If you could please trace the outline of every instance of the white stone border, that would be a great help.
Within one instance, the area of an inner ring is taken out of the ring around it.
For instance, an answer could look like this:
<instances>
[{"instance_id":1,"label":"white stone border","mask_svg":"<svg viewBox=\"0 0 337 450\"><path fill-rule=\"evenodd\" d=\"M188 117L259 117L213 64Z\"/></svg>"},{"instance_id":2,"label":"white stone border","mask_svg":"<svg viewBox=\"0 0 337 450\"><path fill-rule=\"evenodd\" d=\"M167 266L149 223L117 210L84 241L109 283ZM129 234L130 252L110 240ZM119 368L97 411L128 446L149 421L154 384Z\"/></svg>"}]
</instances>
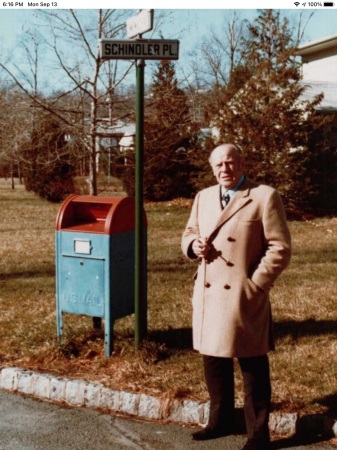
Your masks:
<instances>
[{"instance_id":1,"label":"white stone border","mask_svg":"<svg viewBox=\"0 0 337 450\"><path fill-rule=\"evenodd\" d=\"M99 384L78 380L69 379L48 374L43 374L14 367L12 368L3 368L0 372L0 388L33 396L42 399L58 402L64 402L71 406L78 407L100 408L152 420L163 420L182 423L205 425L208 419L209 409L209 402L204 403L197 401L160 398L140 393L135 393L111 390ZM271 413L270 418L270 429L276 433L290 435L295 433L298 423L301 419L297 413L289 413L283 414ZM337 436L337 421L317 415L317 421L323 429Z\"/></svg>"}]
</instances>

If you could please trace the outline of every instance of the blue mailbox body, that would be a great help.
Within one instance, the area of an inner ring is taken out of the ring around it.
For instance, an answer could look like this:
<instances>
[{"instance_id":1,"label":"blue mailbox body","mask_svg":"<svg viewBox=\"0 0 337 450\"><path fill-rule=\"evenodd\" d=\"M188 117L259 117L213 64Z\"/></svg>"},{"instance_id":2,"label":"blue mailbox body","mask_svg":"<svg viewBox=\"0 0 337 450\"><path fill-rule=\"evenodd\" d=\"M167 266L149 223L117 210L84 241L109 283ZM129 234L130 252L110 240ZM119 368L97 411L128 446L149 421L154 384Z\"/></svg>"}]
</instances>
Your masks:
<instances>
[{"instance_id":1,"label":"blue mailbox body","mask_svg":"<svg viewBox=\"0 0 337 450\"><path fill-rule=\"evenodd\" d=\"M135 202L133 197L106 197L71 195L62 204L56 219L56 280L57 336L60 341L63 330L63 313L80 314L104 319L105 339L105 357L110 356L113 350L113 326L115 320L134 313L135 245ZM144 237L146 240L146 219L144 211Z\"/></svg>"}]
</instances>

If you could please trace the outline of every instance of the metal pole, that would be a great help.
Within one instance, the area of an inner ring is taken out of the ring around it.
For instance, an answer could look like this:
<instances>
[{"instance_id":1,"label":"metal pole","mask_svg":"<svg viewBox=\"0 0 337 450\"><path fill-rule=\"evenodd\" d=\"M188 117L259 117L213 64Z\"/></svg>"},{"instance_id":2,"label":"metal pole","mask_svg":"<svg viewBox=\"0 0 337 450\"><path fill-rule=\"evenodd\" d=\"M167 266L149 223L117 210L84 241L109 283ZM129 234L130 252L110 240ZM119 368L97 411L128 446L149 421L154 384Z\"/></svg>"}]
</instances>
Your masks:
<instances>
[{"instance_id":1,"label":"metal pole","mask_svg":"<svg viewBox=\"0 0 337 450\"><path fill-rule=\"evenodd\" d=\"M144 70L145 64L144 60L137 60L136 67L136 156L135 179L135 259L135 348L138 349L141 341L145 336L147 332L147 309L146 286L146 260L145 233L143 221L143 173L144 133Z\"/></svg>"}]
</instances>

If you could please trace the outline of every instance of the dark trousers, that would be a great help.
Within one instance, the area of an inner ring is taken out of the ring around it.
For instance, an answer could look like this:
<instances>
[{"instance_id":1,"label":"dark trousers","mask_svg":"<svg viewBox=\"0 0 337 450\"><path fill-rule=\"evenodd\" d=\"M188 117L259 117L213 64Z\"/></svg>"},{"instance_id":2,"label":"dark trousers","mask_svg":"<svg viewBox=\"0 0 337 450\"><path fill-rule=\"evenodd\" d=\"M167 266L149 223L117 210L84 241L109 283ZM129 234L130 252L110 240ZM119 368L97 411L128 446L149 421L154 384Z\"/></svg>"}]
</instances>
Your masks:
<instances>
[{"instance_id":1,"label":"dark trousers","mask_svg":"<svg viewBox=\"0 0 337 450\"><path fill-rule=\"evenodd\" d=\"M244 411L248 438L256 440L269 440L269 429L268 425L271 400L271 389L269 363L268 355L256 356L258 357L240 358L238 360L243 378L245 392ZM205 379L210 397L210 410L208 426L213 427L220 427L232 429L234 424L234 366L232 358L222 358L203 355Z\"/></svg>"}]
</instances>

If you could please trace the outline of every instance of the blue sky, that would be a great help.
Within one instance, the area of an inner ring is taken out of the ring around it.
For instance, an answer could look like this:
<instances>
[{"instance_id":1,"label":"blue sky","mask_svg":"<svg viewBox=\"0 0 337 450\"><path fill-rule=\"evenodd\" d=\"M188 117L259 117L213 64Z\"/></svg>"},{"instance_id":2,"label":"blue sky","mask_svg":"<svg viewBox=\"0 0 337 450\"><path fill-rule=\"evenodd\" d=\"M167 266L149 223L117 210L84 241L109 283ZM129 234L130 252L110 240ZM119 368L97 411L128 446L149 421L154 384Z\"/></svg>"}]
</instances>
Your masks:
<instances>
[{"instance_id":1,"label":"blue sky","mask_svg":"<svg viewBox=\"0 0 337 450\"><path fill-rule=\"evenodd\" d=\"M173 13L173 21L163 29L164 38L171 38L180 39L181 43L181 48L188 51L194 48L211 29L219 30L222 23L231 10L225 9L175 9ZM0 48L5 48L10 49L16 46L16 38L21 31L23 25L35 12L30 9L0 9ZM306 41L317 40L329 36L337 34L337 9L316 9L314 15L307 26L306 35ZM251 20L256 14L256 10L241 9L236 11L242 16ZM297 9L281 10L295 20L299 15L301 10ZM135 14L136 10L130 10L130 16ZM307 15L314 10L306 10ZM155 19L157 13L155 9Z\"/></svg>"},{"instance_id":2,"label":"blue sky","mask_svg":"<svg viewBox=\"0 0 337 450\"><path fill-rule=\"evenodd\" d=\"M181 40L181 47L187 52L193 49L198 43L202 42L202 38L210 34L210 29L220 30L223 23L233 10L219 9L180 9L175 11L176 24L168 26L167 33L172 33L173 37ZM308 17L311 12L315 12L307 26L303 43L314 40L318 40L328 36L337 35L337 9L329 10L318 9L316 10L306 10L305 13ZM235 11L242 17L252 21L257 14L257 10L251 9L240 9ZM298 21L301 10L297 9L281 11L296 23ZM170 37L165 35L165 38Z\"/></svg>"},{"instance_id":3,"label":"blue sky","mask_svg":"<svg viewBox=\"0 0 337 450\"><path fill-rule=\"evenodd\" d=\"M167 24L161 28L162 36L154 34L146 33L143 37L151 38L180 39L180 56L176 66L183 66L188 63L190 52L203 42L204 38L210 35L210 30L219 31L226 19L232 14L233 10L225 9L177 9L173 10L165 9L166 12L171 11L171 18ZM22 27L35 13L34 9L0 9L0 56L3 60L5 55L13 55L20 50L17 39L22 31ZM314 14L307 25L303 43L317 40L337 34L337 9L321 9L312 10L304 10L307 16L314 11ZM239 9L235 11L242 17L252 21L257 14L257 10L253 9ZM293 8L288 10L284 9L281 10L282 14L286 14L288 18L296 23L302 10ZM155 9L155 24L160 11ZM130 16L136 15L137 10L130 10Z\"/></svg>"},{"instance_id":4,"label":"blue sky","mask_svg":"<svg viewBox=\"0 0 337 450\"><path fill-rule=\"evenodd\" d=\"M212 29L219 30L224 19L232 10L228 9L179 9L171 10L167 9L167 11L173 11L174 20L163 30L165 38L173 37L182 40L185 46L190 48ZM15 38L20 32L24 23L35 13L34 10L6 9L0 9L0 28L1 46L11 48L15 43ZM314 14L307 27L306 37L308 41L318 39L337 34L337 9L316 9ZM256 14L256 10L250 9L240 9L236 12L251 20ZM296 20L302 10L296 9L284 9L283 12ZM134 10L130 10L130 16L137 12ZM306 15L315 10L306 10ZM156 18L156 9L155 11L155 20Z\"/></svg>"}]
</instances>

